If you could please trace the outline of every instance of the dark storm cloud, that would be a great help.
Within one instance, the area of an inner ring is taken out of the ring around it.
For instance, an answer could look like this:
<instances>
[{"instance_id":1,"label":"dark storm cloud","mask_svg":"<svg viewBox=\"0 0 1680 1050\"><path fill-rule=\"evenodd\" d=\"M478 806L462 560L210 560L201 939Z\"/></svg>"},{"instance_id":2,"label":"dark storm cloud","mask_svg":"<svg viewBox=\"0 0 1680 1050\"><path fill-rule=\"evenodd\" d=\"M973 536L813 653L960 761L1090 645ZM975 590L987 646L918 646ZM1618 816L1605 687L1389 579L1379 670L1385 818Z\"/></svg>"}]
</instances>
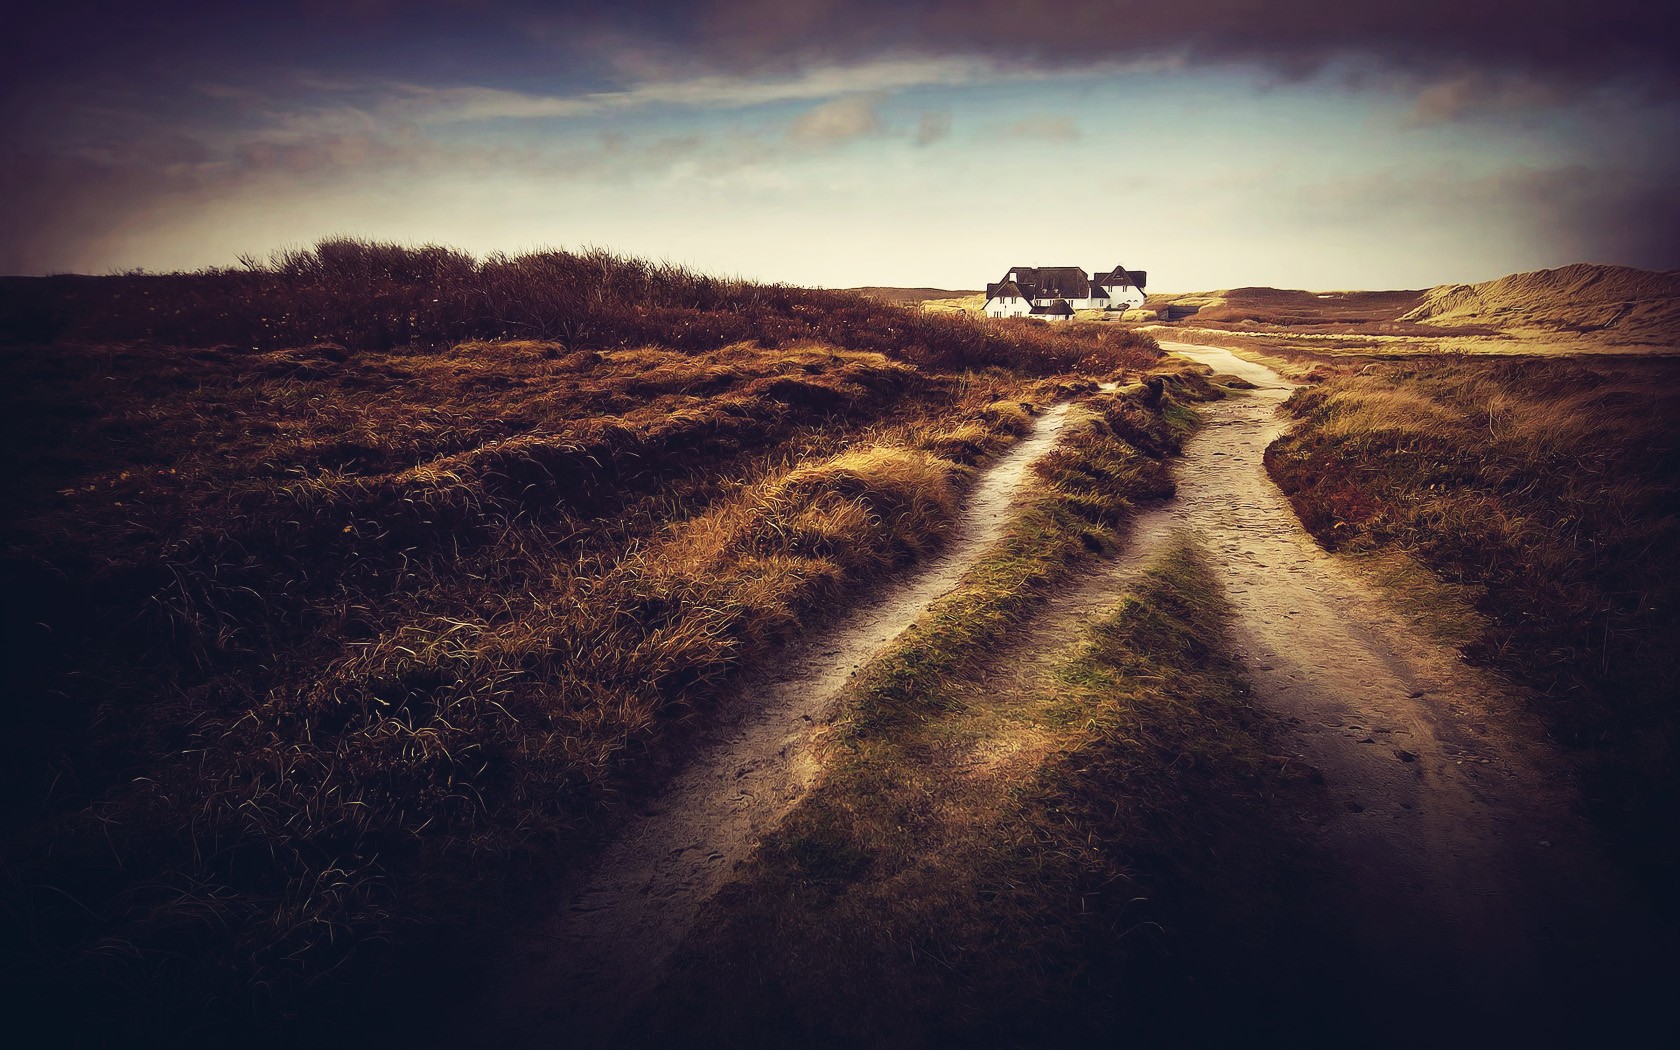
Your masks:
<instances>
[{"instance_id":1,"label":"dark storm cloud","mask_svg":"<svg viewBox=\"0 0 1680 1050\"><path fill-rule=\"evenodd\" d=\"M1539 235L1548 238L1555 257L1561 260L1609 261L1651 269L1665 269L1676 265L1676 247L1680 245L1680 201L1673 188L1680 184L1680 165L1655 169L1608 169L1577 166L1510 177L1504 189L1514 198L1531 206Z\"/></svg>"},{"instance_id":2,"label":"dark storm cloud","mask_svg":"<svg viewBox=\"0 0 1680 1050\"><path fill-rule=\"evenodd\" d=\"M1587 83L1630 77L1675 80L1679 20L1670 5L1644 0L1532 0L1522 3L1451 0L1371 3L1354 0L1181 0L1171 5L1148 0L945 0L917 5L888 0L737 0L702 5L694 42L715 61L745 69L796 65L816 60L850 60L886 51L931 55L970 54L1047 67L1173 55L1190 64L1250 64L1288 75L1308 75L1340 60L1362 60L1426 74L1446 69L1516 70L1548 82Z\"/></svg>"},{"instance_id":3,"label":"dark storm cloud","mask_svg":"<svg viewBox=\"0 0 1680 1050\"><path fill-rule=\"evenodd\" d=\"M614 4L477 0L317 0L292 6L160 1L146 4L37 3L7 26L18 48L9 75L31 79L98 66L110 72L246 62L388 69L407 61L419 75L451 80L496 69L533 72L548 58L634 72L696 64L741 73L790 70L816 62L854 62L884 55L976 56L1046 69L1171 55L1190 64L1248 64L1288 75L1307 75L1342 59L1428 74L1442 70L1518 71L1546 82L1589 83L1628 77L1675 81L1680 21L1668 4L1644 0L1529 0L1523 3L1453 0L1370 3L1359 0L1179 0L1171 5L1154 0L928 0L712 0L698 3L634 0Z\"/></svg>"},{"instance_id":4,"label":"dark storm cloud","mask_svg":"<svg viewBox=\"0 0 1680 1050\"><path fill-rule=\"evenodd\" d=\"M1147 0L698 0L624 0L618 3L473 0L321 0L265 5L192 0L110 3L61 0L12 11L0 40L0 153L0 269L35 266L57 238L85 240L165 201L244 191L254 177L324 178L352 171L398 172L457 153L483 161L483 149L460 147L453 126L525 120L591 118L607 125L637 108L801 104L785 142L808 145L879 137L894 130L880 104L905 89L1131 66L1230 71L1266 79L1324 77L1327 87L1403 92L1418 124L1570 104L1581 96L1673 101L1679 88L1677 18L1653 0L1534 0L1522 4L1464 0L1376 4L1355 0ZM1659 180L1631 164L1630 182L1552 188L1608 222L1645 212L1645 188ZM949 135L949 116L925 115L910 140L925 146Z\"/></svg>"}]
</instances>

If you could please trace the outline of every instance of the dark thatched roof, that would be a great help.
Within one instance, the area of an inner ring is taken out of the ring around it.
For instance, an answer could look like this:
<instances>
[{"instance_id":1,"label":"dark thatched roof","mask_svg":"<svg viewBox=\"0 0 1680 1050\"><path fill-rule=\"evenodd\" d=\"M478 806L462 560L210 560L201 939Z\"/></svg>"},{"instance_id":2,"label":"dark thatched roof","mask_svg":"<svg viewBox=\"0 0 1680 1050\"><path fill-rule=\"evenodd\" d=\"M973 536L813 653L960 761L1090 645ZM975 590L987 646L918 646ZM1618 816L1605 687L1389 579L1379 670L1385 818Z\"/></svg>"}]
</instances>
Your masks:
<instances>
[{"instance_id":1,"label":"dark thatched roof","mask_svg":"<svg viewBox=\"0 0 1680 1050\"><path fill-rule=\"evenodd\" d=\"M1090 277L1081 267L1012 267L1001 281L987 284L986 291L988 300L1004 296L1017 296L1033 301L1052 299L1082 300L1111 298L1104 286L1113 287L1136 286L1140 291L1144 288L1147 275L1144 271L1129 271L1117 265L1113 270Z\"/></svg>"},{"instance_id":2,"label":"dark thatched roof","mask_svg":"<svg viewBox=\"0 0 1680 1050\"><path fill-rule=\"evenodd\" d=\"M1093 285L1120 286L1132 285L1141 290L1145 288L1147 277L1146 271L1128 271L1122 266L1116 266L1113 270L1095 275L1092 280Z\"/></svg>"},{"instance_id":3,"label":"dark thatched roof","mask_svg":"<svg viewBox=\"0 0 1680 1050\"><path fill-rule=\"evenodd\" d=\"M1012 267L1010 272L1016 274L1016 282L1030 299L1055 298L1083 299L1089 297L1089 277L1081 267Z\"/></svg>"}]
</instances>

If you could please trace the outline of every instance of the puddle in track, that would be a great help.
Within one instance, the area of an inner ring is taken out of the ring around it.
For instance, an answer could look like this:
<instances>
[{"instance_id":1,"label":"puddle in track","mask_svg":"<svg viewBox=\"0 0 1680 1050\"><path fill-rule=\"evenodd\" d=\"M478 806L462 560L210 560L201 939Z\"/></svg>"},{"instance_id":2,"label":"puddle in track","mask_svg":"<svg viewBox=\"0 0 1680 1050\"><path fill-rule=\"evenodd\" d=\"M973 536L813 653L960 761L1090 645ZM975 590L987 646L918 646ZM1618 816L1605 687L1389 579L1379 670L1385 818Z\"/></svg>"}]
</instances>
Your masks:
<instances>
[{"instance_id":1,"label":"puddle in track","mask_svg":"<svg viewBox=\"0 0 1680 1050\"><path fill-rule=\"evenodd\" d=\"M985 471L967 496L952 541L934 561L781 653L774 667L747 676L720 706L715 724L696 745L694 761L642 810L569 888L501 975L489 1016L473 1021L499 1033L498 1041L592 1045L609 1040L624 1011L655 984L663 965L705 905L758 840L809 788L817 773L812 743L835 709L854 672L911 625L932 603L955 588L963 575L1002 534L1012 516L1015 496L1030 466L1054 447L1071 406L1062 402L1039 415L1030 434Z\"/></svg>"}]
</instances>

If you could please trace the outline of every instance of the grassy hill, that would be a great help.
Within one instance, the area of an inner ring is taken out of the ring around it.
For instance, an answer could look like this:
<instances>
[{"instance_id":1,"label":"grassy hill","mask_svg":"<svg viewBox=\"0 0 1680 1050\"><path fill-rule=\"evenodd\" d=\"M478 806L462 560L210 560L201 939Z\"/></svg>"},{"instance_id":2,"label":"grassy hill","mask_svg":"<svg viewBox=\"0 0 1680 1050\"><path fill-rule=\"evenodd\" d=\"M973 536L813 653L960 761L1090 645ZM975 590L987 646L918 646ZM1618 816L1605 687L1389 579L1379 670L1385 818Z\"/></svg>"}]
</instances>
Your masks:
<instances>
[{"instance_id":1,"label":"grassy hill","mask_svg":"<svg viewBox=\"0 0 1680 1050\"><path fill-rule=\"evenodd\" d=\"M1444 285L1425 290L1316 292L1255 287L1148 297L1147 308L1163 312L1169 308L1185 334L1174 338L1197 339L1194 329L1207 329L1255 349L1277 351L1548 353L1669 351L1680 345L1680 275L1622 267L1577 264L1557 269L1518 274L1474 285Z\"/></svg>"},{"instance_id":2,"label":"grassy hill","mask_svg":"<svg viewBox=\"0 0 1680 1050\"><path fill-rule=\"evenodd\" d=\"M1509 330L1538 330L1546 332L1600 333L1625 342L1680 344L1680 271L1654 272L1627 267L1577 264L1556 269L1523 273L1473 285L1446 285L1433 288L1401 319L1430 325L1485 324Z\"/></svg>"},{"instance_id":3,"label":"grassy hill","mask_svg":"<svg viewBox=\"0 0 1680 1050\"><path fill-rule=\"evenodd\" d=\"M681 757L687 733L736 674L851 595L938 547L973 469L1015 440L1028 416L1074 379L1149 366L1160 352L1144 335L920 315L862 295L725 281L601 253L490 258L340 240L235 271L7 280L0 284L0 420L12 483L1 563L12 699L2 755L5 926L0 975L32 1009L91 1033L198 1033L210 1043L256 1024L284 1043L333 1018L398 1013L413 995L420 948L494 910L516 888L563 865Z\"/></svg>"}]
</instances>

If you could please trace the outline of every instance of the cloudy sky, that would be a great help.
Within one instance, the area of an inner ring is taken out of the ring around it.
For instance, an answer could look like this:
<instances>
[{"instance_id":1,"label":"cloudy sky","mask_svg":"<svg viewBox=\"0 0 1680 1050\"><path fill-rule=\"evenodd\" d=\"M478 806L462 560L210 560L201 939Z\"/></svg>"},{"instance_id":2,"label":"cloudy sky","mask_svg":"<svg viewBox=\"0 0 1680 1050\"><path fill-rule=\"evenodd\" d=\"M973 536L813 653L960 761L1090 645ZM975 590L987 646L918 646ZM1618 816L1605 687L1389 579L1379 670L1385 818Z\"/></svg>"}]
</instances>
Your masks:
<instances>
[{"instance_id":1,"label":"cloudy sky","mask_svg":"<svg viewBox=\"0 0 1680 1050\"><path fill-rule=\"evenodd\" d=\"M0 61L0 273L196 268L340 233L492 251L597 245L728 274L833 286L880 284L978 287L1013 263L1145 268L1163 291L1259 284L1315 288L1417 287L1580 261L1680 268L1680 35L1665 5L1646 0L1411 0L1176 0L724 0L549 3L482 0L307 0L298 4L55 2L11 18Z\"/></svg>"}]
</instances>

